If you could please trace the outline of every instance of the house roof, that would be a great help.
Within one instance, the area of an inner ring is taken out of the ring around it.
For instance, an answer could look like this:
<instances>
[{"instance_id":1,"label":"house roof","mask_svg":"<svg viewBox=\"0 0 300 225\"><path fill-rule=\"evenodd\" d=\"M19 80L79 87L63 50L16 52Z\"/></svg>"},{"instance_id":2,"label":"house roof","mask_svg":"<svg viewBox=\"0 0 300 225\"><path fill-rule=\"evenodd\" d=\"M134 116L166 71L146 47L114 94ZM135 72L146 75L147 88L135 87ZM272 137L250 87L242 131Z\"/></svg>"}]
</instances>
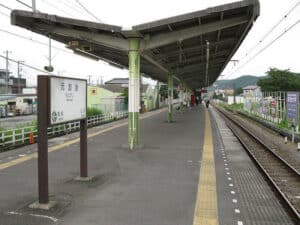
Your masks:
<instances>
[{"instance_id":1,"label":"house roof","mask_svg":"<svg viewBox=\"0 0 300 225\"><path fill-rule=\"evenodd\" d=\"M105 89L114 93L120 93L124 91L126 87L121 87L123 86L116 84L118 85L114 84L104 84L106 85L101 85L100 87Z\"/></svg>"},{"instance_id":2,"label":"house roof","mask_svg":"<svg viewBox=\"0 0 300 225\"><path fill-rule=\"evenodd\" d=\"M129 88L127 87L122 86L119 84L104 84L106 85L101 85L100 87L110 91L114 93L119 93L123 92L126 88ZM147 89L149 85L147 84L143 84L142 87L142 93L146 92Z\"/></svg>"},{"instance_id":3,"label":"house roof","mask_svg":"<svg viewBox=\"0 0 300 225\"><path fill-rule=\"evenodd\" d=\"M245 87L244 86L243 90L254 90L258 88L258 86L256 85L250 85Z\"/></svg>"},{"instance_id":4,"label":"house roof","mask_svg":"<svg viewBox=\"0 0 300 225\"><path fill-rule=\"evenodd\" d=\"M128 68L129 38L140 38L141 51L140 72L154 79L163 82L167 82L168 72L173 71L175 79L173 83L177 84L181 81L191 88L201 88L212 84L222 72L252 27L254 22L259 15L259 0L244 0L241 1L209 8L194 12L134 26L131 30L122 29L122 27L62 17L39 12L35 12L18 10L13 10L11 14L11 23L45 36L50 37L55 40L65 44L77 54L83 55L97 60L101 59L112 65L123 68ZM207 52L207 47L209 50L209 58ZM209 46L205 43L209 41Z\"/></svg>"},{"instance_id":5,"label":"house roof","mask_svg":"<svg viewBox=\"0 0 300 225\"><path fill-rule=\"evenodd\" d=\"M104 83L107 84L128 84L129 83L129 79L127 78L115 78L111 80L110 80Z\"/></svg>"}]
</instances>

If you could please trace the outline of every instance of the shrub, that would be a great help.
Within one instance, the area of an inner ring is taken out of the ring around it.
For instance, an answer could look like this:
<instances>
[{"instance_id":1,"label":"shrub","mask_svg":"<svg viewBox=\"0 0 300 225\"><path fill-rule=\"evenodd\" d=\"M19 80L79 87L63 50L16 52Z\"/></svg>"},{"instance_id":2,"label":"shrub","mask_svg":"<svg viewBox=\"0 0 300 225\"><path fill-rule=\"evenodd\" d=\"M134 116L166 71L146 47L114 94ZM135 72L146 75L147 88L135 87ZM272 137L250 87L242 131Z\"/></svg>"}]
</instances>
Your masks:
<instances>
[{"instance_id":1,"label":"shrub","mask_svg":"<svg viewBox=\"0 0 300 225\"><path fill-rule=\"evenodd\" d=\"M91 116L102 115L103 114L101 110L97 108L92 108L94 107L90 108L87 108L87 117Z\"/></svg>"}]
</instances>

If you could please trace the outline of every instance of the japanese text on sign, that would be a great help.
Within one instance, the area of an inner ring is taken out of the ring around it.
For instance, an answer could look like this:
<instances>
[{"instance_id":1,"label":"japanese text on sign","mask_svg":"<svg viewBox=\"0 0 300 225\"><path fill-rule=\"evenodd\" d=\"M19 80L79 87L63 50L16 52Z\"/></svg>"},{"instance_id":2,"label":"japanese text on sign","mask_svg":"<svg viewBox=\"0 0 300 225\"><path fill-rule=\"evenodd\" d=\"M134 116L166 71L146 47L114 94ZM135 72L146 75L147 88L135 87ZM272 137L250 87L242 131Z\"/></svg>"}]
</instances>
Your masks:
<instances>
[{"instance_id":1,"label":"japanese text on sign","mask_svg":"<svg viewBox=\"0 0 300 225\"><path fill-rule=\"evenodd\" d=\"M298 113L299 97L299 93L295 92L288 92L287 95L287 116L288 120L291 125L297 126L298 122Z\"/></svg>"},{"instance_id":2,"label":"japanese text on sign","mask_svg":"<svg viewBox=\"0 0 300 225\"><path fill-rule=\"evenodd\" d=\"M86 118L86 80L73 79L56 77L50 77L50 124L52 125L66 122L70 121L83 119Z\"/></svg>"}]
</instances>

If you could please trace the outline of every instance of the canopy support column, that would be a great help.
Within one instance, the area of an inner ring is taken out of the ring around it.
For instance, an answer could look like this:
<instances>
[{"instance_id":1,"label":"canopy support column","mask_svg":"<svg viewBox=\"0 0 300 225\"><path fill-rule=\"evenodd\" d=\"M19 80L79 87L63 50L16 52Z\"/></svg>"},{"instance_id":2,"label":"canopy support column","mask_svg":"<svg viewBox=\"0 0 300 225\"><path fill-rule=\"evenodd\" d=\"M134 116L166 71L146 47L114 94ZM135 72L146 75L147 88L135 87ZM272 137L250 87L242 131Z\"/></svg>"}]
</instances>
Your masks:
<instances>
[{"instance_id":1,"label":"canopy support column","mask_svg":"<svg viewBox=\"0 0 300 225\"><path fill-rule=\"evenodd\" d=\"M182 82L181 82L179 86L179 92L180 106L180 112L183 113L184 111L184 86Z\"/></svg>"},{"instance_id":2,"label":"canopy support column","mask_svg":"<svg viewBox=\"0 0 300 225\"><path fill-rule=\"evenodd\" d=\"M169 72L168 77L168 121L169 123L173 122L173 73L171 72Z\"/></svg>"},{"instance_id":3,"label":"canopy support column","mask_svg":"<svg viewBox=\"0 0 300 225\"><path fill-rule=\"evenodd\" d=\"M139 145L140 143L140 123L139 119L140 99L140 40L137 38L130 38L129 41L129 90L128 121L128 145L130 150Z\"/></svg>"}]
</instances>

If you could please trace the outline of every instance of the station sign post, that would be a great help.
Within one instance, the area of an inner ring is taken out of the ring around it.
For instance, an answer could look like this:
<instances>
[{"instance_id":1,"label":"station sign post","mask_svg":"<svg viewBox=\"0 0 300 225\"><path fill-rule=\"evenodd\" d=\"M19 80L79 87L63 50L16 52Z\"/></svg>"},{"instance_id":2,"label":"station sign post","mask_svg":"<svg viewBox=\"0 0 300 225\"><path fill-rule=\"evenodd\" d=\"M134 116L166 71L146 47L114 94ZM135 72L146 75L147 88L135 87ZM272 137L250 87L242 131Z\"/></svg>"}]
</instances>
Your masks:
<instances>
[{"instance_id":1,"label":"station sign post","mask_svg":"<svg viewBox=\"0 0 300 225\"><path fill-rule=\"evenodd\" d=\"M292 142L294 142L294 133L295 129L298 130L299 114L299 93L297 92L287 92L287 118L289 122L292 127Z\"/></svg>"},{"instance_id":2,"label":"station sign post","mask_svg":"<svg viewBox=\"0 0 300 225\"><path fill-rule=\"evenodd\" d=\"M84 179L88 177L87 146L87 116L86 112L87 104L87 84L86 80L63 77L40 75L38 77L38 92L37 90L38 98L38 180L39 204L44 205L49 203L48 178L48 127L68 122L80 120L80 178Z\"/></svg>"}]
</instances>

